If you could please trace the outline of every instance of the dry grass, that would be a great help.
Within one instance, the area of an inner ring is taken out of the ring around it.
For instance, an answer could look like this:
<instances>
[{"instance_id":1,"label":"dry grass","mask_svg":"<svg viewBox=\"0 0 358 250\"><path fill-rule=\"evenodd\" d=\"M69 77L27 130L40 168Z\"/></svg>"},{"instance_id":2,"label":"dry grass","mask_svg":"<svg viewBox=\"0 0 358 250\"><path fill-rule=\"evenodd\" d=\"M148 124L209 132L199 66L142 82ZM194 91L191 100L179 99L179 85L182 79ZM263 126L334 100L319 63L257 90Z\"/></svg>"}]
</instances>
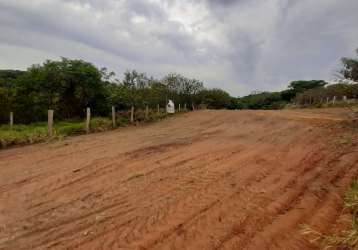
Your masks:
<instances>
[{"instance_id":1,"label":"dry grass","mask_svg":"<svg viewBox=\"0 0 358 250\"><path fill-rule=\"evenodd\" d=\"M313 236L312 242L317 242L322 245L324 249L338 248L339 249L358 249L358 181L354 181L351 186L349 190L347 191L344 203L344 208L343 212L347 212L351 214L352 220L351 228L343 232L339 235L326 235L319 232L313 229L307 225L303 225L301 231L303 235Z\"/></svg>"}]
</instances>

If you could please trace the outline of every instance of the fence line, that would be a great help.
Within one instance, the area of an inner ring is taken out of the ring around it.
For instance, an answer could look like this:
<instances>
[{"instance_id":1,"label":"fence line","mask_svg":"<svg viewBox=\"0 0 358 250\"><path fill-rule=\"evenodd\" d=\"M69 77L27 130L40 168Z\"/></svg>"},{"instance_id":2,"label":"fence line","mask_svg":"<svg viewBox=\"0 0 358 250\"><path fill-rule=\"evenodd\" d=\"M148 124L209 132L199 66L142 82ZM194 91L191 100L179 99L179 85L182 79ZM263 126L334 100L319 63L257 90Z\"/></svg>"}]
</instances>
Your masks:
<instances>
[{"instance_id":1,"label":"fence line","mask_svg":"<svg viewBox=\"0 0 358 250\"><path fill-rule=\"evenodd\" d=\"M51 109L50 109L48 110L47 111L47 132L49 137L53 137L54 127L54 123L55 111ZM86 133L90 133L91 127L91 108L87 107L86 110L84 129ZM111 106L111 116L112 124L113 128L117 127L117 115L115 106ZM130 113L130 122L134 124L136 113L135 106L131 106ZM155 112L155 109L150 109L148 104L145 107L145 120L149 120L149 115L151 112ZM10 129L12 129L14 125L14 112L9 112L9 123ZM161 113L161 109L159 104L157 104L157 112L158 116ZM178 111L180 112L182 111L182 107L180 103L178 105ZM163 113L167 114L166 107L164 107ZM185 102L184 107L185 112L187 109L187 105ZM195 107L193 103L192 107L194 111Z\"/></svg>"}]
</instances>

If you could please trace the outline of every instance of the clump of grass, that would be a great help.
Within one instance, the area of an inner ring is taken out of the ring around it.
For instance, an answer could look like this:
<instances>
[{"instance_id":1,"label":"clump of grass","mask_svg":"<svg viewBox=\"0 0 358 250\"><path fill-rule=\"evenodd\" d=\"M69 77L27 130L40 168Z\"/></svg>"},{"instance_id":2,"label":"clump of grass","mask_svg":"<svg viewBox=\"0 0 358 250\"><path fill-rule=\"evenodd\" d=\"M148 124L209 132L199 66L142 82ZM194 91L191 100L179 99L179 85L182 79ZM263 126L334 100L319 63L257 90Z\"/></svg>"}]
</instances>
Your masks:
<instances>
[{"instance_id":1,"label":"clump of grass","mask_svg":"<svg viewBox=\"0 0 358 250\"><path fill-rule=\"evenodd\" d=\"M112 122L110 119L101 117L96 117L92 119L91 118L90 125L90 130L93 132L98 132L105 131L109 130L113 128Z\"/></svg>"},{"instance_id":2,"label":"clump of grass","mask_svg":"<svg viewBox=\"0 0 358 250\"><path fill-rule=\"evenodd\" d=\"M353 214L353 215L357 215L358 211L358 180L357 180L352 183L352 184L346 195L345 202L345 208L350 210Z\"/></svg>"},{"instance_id":3,"label":"clump of grass","mask_svg":"<svg viewBox=\"0 0 358 250\"><path fill-rule=\"evenodd\" d=\"M352 216L352 223L351 228L347 230L342 232L342 234L338 235L325 235L313 229L307 225L302 225L302 234L306 235L310 235L316 237L310 242L319 242L323 245L325 249L333 248L352 249L358 249L358 179L352 183L352 184L348 191L347 191L344 203L344 211L349 212Z\"/></svg>"},{"instance_id":4,"label":"clump of grass","mask_svg":"<svg viewBox=\"0 0 358 250\"><path fill-rule=\"evenodd\" d=\"M54 127L55 132L54 130L55 135L60 136L66 136L80 134L86 133L85 132L84 128L85 124L83 121L79 120L69 120L67 121L63 121L55 122Z\"/></svg>"}]
</instances>

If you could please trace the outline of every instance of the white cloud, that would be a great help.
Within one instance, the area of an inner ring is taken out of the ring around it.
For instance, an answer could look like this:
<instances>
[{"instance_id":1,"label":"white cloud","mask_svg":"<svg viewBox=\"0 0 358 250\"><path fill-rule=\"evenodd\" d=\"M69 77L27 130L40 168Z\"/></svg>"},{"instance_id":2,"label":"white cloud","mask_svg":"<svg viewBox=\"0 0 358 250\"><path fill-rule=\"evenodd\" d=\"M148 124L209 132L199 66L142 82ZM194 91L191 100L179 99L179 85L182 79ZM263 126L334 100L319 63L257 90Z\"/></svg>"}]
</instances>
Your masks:
<instances>
[{"instance_id":1,"label":"white cloud","mask_svg":"<svg viewBox=\"0 0 358 250\"><path fill-rule=\"evenodd\" d=\"M355 26L358 22L358 2L354 0L304 0L300 1L278 0L106 0L37 0L30 1L11 0L0 0L0 68L24 68L33 63L39 63L48 58L54 59L61 56L84 59L116 71L119 78L126 69L136 69L158 77L173 71L204 80L209 87L221 87L235 95L244 95L255 89L276 90L286 86L291 79L329 79L338 65L338 61L341 56L352 56L358 40L358 31Z\"/></svg>"}]
</instances>

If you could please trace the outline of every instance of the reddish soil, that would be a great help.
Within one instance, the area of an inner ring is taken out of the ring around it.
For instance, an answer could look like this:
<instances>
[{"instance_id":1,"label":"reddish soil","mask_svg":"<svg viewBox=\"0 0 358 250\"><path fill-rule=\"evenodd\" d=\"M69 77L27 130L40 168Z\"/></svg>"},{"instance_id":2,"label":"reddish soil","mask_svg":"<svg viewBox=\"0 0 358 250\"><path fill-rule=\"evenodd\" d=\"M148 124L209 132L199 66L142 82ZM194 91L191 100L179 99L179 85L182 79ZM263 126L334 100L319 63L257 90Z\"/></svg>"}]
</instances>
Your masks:
<instances>
[{"instance_id":1,"label":"reddish soil","mask_svg":"<svg viewBox=\"0 0 358 250\"><path fill-rule=\"evenodd\" d=\"M160 122L142 126L122 128L109 132L75 137L61 141L0 151L0 249L234 249L319 249L318 245L309 242L309 237L301 235L301 225L306 224L323 233L330 233L339 223L343 196L350 183L358 175L358 133L353 123L347 122L352 113L344 109L320 109L313 110L255 111L199 111L183 114Z\"/></svg>"}]
</instances>

